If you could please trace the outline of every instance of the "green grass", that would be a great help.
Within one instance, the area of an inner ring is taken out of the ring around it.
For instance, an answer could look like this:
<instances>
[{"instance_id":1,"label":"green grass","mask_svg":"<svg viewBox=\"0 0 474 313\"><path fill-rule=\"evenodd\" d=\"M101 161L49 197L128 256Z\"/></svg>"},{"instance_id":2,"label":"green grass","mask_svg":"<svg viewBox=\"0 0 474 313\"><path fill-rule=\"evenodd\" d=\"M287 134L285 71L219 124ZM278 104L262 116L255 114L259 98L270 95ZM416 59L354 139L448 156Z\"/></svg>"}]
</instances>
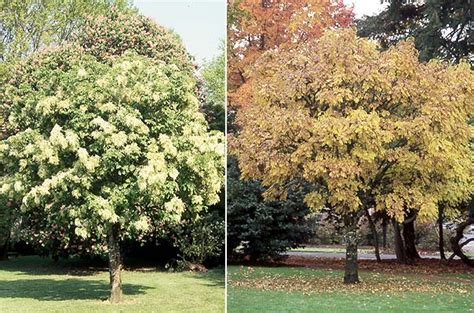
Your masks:
<instances>
[{"instance_id":1,"label":"green grass","mask_svg":"<svg viewBox=\"0 0 474 313\"><path fill-rule=\"evenodd\" d=\"M473 300L474 296L474 282L471 275L427 275L419 274L395 275L367 272L360 272L361 279L363 283L351 289L341 284L343 273L337 270L281 267L272 268L258 267L249 269L236 266L229 266L229 278L231 282L228 291L228 313L261 312L296 312L300 313L311 312L474 312ZM287 285L292 283L300 285L301 290ZM250 285L240 285L238 282L253 281ZM266 280L272 282L278 287L274 287L270 284L262 284ZM385 284L391 286L381 290L376 289ZM392 286L404 286L400 291ZM315 286L319 280L324 286ZM305 282L312 282L313 286L308 286Z\"/></svg>"},{"instance_id":2,"label":"green grass","mask_svg":"<svg viewBox=\"0 0 474 313\"><path fill-rule=\"evenodd\" d=\"M50 260L37 257L22 257L0 263L0 312L65 312L69 313L82 312L224 312L224 270L212 270L206 273L193 273L189 272L175 273L154 270L132 271L127 270L123 272L123 285L125 297L124 303L113 305L104 300L108 297L108 272L104 270L92 271L82 267L78 268L62 264L55 264Z\"/></svg>"}]
</instances>

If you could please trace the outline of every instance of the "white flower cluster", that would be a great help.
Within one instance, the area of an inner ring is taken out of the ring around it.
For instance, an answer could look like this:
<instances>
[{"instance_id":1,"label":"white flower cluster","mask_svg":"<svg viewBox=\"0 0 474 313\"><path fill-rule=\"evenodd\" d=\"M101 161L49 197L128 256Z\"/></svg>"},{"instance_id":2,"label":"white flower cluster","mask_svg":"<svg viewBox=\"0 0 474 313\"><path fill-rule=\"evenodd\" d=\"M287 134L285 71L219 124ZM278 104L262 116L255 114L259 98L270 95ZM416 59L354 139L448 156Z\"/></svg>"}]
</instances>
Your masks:
<instances>
[{"instance_id":1,"label":"white flower cluster","mask_svg":"<svg viewBox=\"0 0 474 313\"><path fill-rule=\"evenodd\" d=\"M85 167L88 172L94 172L100 162L100 158L97 156L90 156L88 152L85 148L79 148L77 151L78 159L79 157L79 162Z\"/></svg>"},{"instance_id":2,"label":"white flower cluster","mask_svg":"<svg viewBox=\"0 0 474 313\"><path fill-rule=\"evenodd\" d=\"M176 156L178 152L171 139L168 135L164 134L160 134L159 136L159 140L165 154L172 156Z\"/></svg>"},{"instance_id":3,"label":"white flower cluster","mask_svg":"<svg viewBox=\"0 0 474 313\"><path fill-rule=\"evenodd\" d=\"M166 162L163 154L158 152L150 152L147 154L148 164L142 168L139 172L138 183L139 188L142 190L152 189L156 193L158 193L161 187L166 181L167 175Z\"/></svg>"}]
</instances>

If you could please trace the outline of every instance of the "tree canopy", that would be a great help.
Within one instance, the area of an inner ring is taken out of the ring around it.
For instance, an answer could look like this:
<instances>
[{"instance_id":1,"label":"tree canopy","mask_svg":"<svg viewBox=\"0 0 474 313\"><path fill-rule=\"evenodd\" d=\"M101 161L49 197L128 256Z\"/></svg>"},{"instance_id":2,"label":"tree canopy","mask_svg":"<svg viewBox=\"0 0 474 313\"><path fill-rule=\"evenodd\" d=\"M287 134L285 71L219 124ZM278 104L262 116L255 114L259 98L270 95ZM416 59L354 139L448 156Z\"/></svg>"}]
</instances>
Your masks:
<instances>
[{"instance_id":1,"label":"tree canopy","mask_svg":"<svg viewBox=\"0 0 474 313\"><path fill-rule=\"evenodd\" d=\"M350 225L365 207L384 211L401 222L409 209L417 210L419 218L436 219L438 200L463 201L472 191L472 161L469 143L470 129L466 122L473 111L474 76L467 63L449 67L437 60L426 64L418 62L418 54L412 41L404 41L381 53L373 42L357 37L353 29L334 31L328 31L318 40L313 40L296 48L267 52L260 61L252 89L254 103L238 112L237 121L242 129L235 143L243 177L258 179L267 187L266 196L270 198L285 198L288 190L301 180L312 184L313 189L305 195L305 202L316 211L326 206L351 218L345 223Z\"/></svg>"},{"instance_id":2,"label":"tree canopy","mask_svg":"<svg viewBox=\"0 0 474 313\"><path fill-rule=\"evenodd\" d=\"M472 1L456 0L435 0L425 1L421 4L405 4L402 0L391 1L387 9L376 15L363 18L357 22L359 35L377 40L381 45L385 49L401 40L411 37L415 38L415 45L419 51L420 59L425 61L434 58L441 58L456 63L463 59L468 59L472 66L474 59L474 29L472 24L473 16Z\"/></svg>"},{"instance_id":3,"label":"tree canopy","mask_svg":"<svg viewBox=\"0 0 474 313\"><path fill-rule=\"evenodd\" d=\"M74 34L81 30L87 18L94 19L110 10L114 7L117 10L130 10L129 2L125 0L85 0L81 1L49 0L36 1L34 0L2 0L0 3L0 34L1 38L0 49L0 60L5 61L11 59L24 57L42 48L52 45L62 44L70 40Z\"/></svg>"}]
</instances>

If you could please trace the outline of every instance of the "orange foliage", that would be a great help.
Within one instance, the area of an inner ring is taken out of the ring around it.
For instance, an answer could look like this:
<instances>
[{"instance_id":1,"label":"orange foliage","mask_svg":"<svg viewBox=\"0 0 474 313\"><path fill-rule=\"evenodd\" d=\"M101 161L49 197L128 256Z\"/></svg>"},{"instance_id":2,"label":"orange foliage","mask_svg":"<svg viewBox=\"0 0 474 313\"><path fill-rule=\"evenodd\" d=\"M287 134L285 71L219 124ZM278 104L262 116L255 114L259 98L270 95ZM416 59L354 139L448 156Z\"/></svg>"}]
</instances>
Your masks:
<instances>
[{"instance_id":1,"label":"orange foliage","mask_svg":"<svg viewBox=\"0 0 474 313\"><path fill-rule=\"evenodd\" d=\"M325 29L350 26L352 22L353 16L352 8L346 7L341 0L241 0L229 0L228 47L228 103L232 109L251 102L250 88L247 84L251 76L251 72L256 62L263 52L280 47L289 47L298 45L311 39L320 37Z\"/></svg>"}]
</instances>

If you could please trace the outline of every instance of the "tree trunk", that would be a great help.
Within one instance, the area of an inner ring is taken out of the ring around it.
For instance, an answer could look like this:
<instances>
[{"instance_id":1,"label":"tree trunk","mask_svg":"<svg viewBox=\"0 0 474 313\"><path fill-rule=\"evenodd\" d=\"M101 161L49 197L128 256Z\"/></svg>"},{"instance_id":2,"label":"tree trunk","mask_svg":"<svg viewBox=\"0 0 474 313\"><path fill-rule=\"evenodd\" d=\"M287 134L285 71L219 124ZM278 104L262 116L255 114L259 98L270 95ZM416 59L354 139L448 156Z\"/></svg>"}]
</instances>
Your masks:
<instances>
[{"instance_id":1,"label":"tree trunk","mask_svg":"<svg viewBox=\"0 0 474 313\"><path fill-rule=\"evenodd\" d=\"M404 244L405 246L405 255L407 260L411 262L413 262L421 258L417 251L416 247L415 240L416 239L415 234L414 219L409 218L411 219L405 223L404 222L402 234L403 233Z\"/></svg>"},{"instance_id":2,"label":"tree trunk","mask_svg":"<svg viewBox=\"0 0 474 313\"><path fill-rule=\"evenodd\" d=\"M461 258L462 261L466 264L472 267L474 267L474 260L469 259L469 257L465 255L463 251L462 252L462 247L470 241L470 240L465 241L465 242L460 244L459 242L464 236L464 229L469 226L469 225L474 224L474 216L470 216L467 220L461 223L457 226L455 236L450 239L451 245L453 252L453 256L449 258L451 259L456 255Z\"/></svg>"},{"instance_id":3,"label":"tree trunk","mask_svg":"<svg viewBox=\"0 0 474 313\"><path fill-rule=\"evenodd\" d=\"M346 229L346 234L345 238L346 242L346 259L344 281L345 284L353 284L359 282L358 269L357 256L358 252L357 249L358 245L357 240L357 221L351 218L351 221L345 225Z\"/></svg>"},{"instance_id":4,"label":"tree trunk","mask_svg":"<svg viewBox=\"0 0 474 313\"><path fill-rule=\"evenodd\" d=\"M384 217L382 220L382 244L383 248L386 248L387 246L387 229L388 227L386 218Z\"/></svg>"},{"instance_id":5,"label":"tree trunk","mask_svg":"<svg viewBox=\"0 0 474 313\"><path fill-rule=\"evenodd\" d=\"M8 236L3 240L2 241L4 242L0 242L0 261L7 260L8 260L8 254L9 240L9 236Z\"/></svg>"},{"instance_id":6,"label":"tree trunk","mask_svg":"<svg viewBox=\"0 0 474 313\"><path fill-rule=\"evenodd\" d=\"M11 229L10 204L7 205L7 206L0 208L0 260L8 260L8 254L10 239Z\"/></svg>"},{"instance_id":7,"label":"tree trunk","mask_svg":"<svg viewBox=\"0 0 474 313\"><path fill-rule=\"evenodd\" d=\"M393 228L394 232L394 245L396 257L398 262L401 263L406 263L406 258L404 245L402 237L400 231L400 227L398 223L395 219L392 219Z\"/></svg>"},{"instance_id":8,"label":"tree trunk","mask_svg":"<svg viewBox=\"0 0 474 313\"><path fill-rule=\"evenodd\" d=\"M370 215L369 210L366 209L365 212L366 215L369 223L369 226L373 235L374 241L374 247L376 259L379 263L381 260L379 249L379 240L378 235L375 224L373 221L371 216Z\"/></svg>"},{"instance_id":9,"label":"tree trunk","mask_svg":"<svg viewBox=\"0 0 474 313\"><path fill-rule=\"evenodd\" d=\"M118 303L122 301L123 297L121 277L122 264L120 248L119 239L119 230L120 226L118 224L114 224L111 228L109 235L108 241L109 259L109 264L110 284L111 292L109 300L113 303Z\"/></svg>"},{"instance_id":10,"label":"tree trunk","mask_svg":"<svg viewBox=\"0 0 474 313\"><path fill-rule=\"evenodd\" d=\"M443 227L444 219L444 209L443 205L439 205L438 210L438 219L439 239L439 244L438 242L439 247L440 257L442 260L446 260L446 257L444 249L444 231Z\"/></svg>"}]
</instances>

